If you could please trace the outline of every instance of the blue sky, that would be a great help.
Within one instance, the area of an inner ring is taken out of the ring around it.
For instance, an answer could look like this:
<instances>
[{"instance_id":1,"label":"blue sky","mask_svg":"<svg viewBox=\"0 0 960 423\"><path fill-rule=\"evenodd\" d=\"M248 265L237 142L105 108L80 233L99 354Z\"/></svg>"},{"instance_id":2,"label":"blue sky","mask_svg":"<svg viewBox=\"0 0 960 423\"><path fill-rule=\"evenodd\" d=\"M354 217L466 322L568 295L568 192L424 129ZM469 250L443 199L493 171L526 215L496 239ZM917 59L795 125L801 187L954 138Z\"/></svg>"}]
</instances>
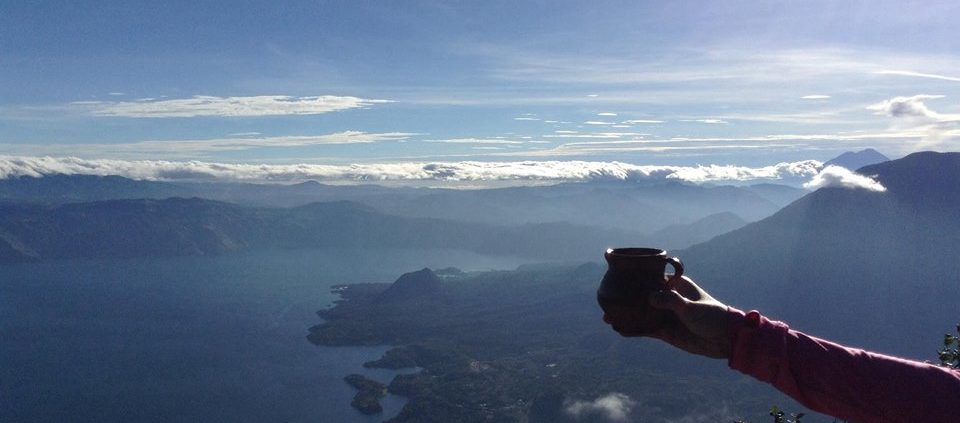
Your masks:
<instances>
[{"instance_id":1,"label":"blue sky","mask_svg":"<svg viewBox=\"0 0 960 423\"><path fill-rule=\"evenodd\" d=\"M956 151L960 146L960 42L955 33L960 7L949 1L841 2L464 1L158 2L116 1L84 2L0 0L0 154L8 157L75 157L87 160L154 160L260 164L391 164L414 162L616 161L640 165L726 165L765 166L784 161L825 160L844 151L873 147L893 157L920 150Z\"/></svg>"}]
</instances>

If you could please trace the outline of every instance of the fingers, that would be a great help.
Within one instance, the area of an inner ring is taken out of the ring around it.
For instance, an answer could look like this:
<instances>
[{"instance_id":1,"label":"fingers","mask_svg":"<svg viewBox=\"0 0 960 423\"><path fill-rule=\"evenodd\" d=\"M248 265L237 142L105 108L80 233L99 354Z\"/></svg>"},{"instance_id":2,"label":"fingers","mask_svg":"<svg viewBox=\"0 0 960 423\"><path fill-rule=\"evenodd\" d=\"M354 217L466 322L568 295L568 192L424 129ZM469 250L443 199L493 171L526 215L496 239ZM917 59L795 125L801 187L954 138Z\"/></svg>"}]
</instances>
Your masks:
<instances>
[{"instance_id":1,"label":"fingers","mask_svg":"<svg viewBox=\"0 0 960 423\"><path fill-rule=\"evenodd\" d=\"M652 293L649 299L650 305L655 308L669 310L679 314L689 305L690 301L682 296L677 292L673 290L663 290Z\"/></svg>"},{"instance_id":2,"label":"fingers","mask_svg":"<svg viewBox=\"0 0 960 423\"><path fill-rule=\"evenodd\" d=\"M676 291L689 300L696 301L712 299L708 293L701 288L691 279L685 276L680 277L671 277L666 283L668 288Z\"/></svg>"}]
</instances>

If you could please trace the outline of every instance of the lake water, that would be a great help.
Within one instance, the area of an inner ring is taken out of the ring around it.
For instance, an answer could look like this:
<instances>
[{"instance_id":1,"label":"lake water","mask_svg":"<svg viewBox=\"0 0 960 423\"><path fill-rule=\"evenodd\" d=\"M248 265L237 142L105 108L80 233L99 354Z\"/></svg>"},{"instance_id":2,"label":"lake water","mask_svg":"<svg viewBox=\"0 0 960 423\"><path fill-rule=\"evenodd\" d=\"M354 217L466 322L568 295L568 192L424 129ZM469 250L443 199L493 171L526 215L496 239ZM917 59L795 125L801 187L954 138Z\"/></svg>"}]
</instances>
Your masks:
<instances>
[{"instance_id":1,"label":"lake water","mask_svg":"<svg viewBox=\"0 0 960 423\"><path fill-rule=\"evenodd\" d=\"M336 299L329 287L343 283L394 281L403 271L454 266L467 270L506 269L522 264L523 260L447 251L294 251L247 253L214 257L190 257L130 260L75 260L0 266L0 422L66 421L294 421L376 422L397 414L405 399L389 395L382 403L386 412L377 416L364 416L348 405L356 391L341 380L348 373L361 373L386 384L395 372L361 367L363 362L378 358L388 347L315 347L305 339L308 327L321 321L314 313Z\"/></svg>"}]
</instances>

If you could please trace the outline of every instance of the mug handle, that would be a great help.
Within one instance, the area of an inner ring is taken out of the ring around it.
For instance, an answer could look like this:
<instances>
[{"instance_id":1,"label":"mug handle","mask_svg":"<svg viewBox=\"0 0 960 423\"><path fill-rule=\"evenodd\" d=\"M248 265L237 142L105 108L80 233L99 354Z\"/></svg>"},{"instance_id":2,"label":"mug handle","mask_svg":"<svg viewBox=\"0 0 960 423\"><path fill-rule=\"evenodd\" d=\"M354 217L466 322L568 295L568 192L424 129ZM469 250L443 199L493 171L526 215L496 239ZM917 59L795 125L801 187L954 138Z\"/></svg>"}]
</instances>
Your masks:
<instances>
[{"instance_id":1,"label":"mug handle","mask_svg":"<svg viewBox=\"0 0 960 423\"><path fill-rule=\"evenodd\" d=\"M675 257L669 257L665 259L666 263L670 264L674 269L674 274L671 278L671 280L681 278L684 272L684 268L682 263L679 258Z\"/></svg>"}]
</instances>

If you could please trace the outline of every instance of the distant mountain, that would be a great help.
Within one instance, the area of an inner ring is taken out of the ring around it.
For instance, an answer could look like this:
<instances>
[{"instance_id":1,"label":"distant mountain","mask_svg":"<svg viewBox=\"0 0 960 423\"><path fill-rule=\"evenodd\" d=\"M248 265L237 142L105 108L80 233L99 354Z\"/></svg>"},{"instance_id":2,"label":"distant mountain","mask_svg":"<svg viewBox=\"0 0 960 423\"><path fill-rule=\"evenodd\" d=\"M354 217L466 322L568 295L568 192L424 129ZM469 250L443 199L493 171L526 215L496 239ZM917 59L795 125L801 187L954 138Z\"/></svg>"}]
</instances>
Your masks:
<instances>
[{"instance_id":1,"label":"distant mountain","mask_svg":"<svg viewBox=\"0 0 960 423\"><path fill-rule=\"evenodd\" d=\"M737 215L727 212L723 212L707 216L691 224L681 225L672 225L647 236L646 244L668 249L683 248L706 241L716 236L742 227L748 223Z\"/></svg>"},{"instance_id":2,"label":"distant mountain","mask_svg":"<svg viewBox=\"0 0 960 423\"><path fill-rule=\"evenodd\" d=\"M429 217L492 224L518 224L556 221L651 233L672 225L689 224L710 215L726 212L735 214L749 221L754 221L770 215L781 208L779 204L745 188L730 186L702 186L673 181L663 182L603 182L558 184L553 186L519 187L483 190L429 190L427 195L370 204L388 213L416 217Z\"/></svg>"},{"instance_id":3,"label":"distant mountain","mask_svg":"<svg viewBox=\"0 0 960 423\"><path fill-rule=\"evenodd\" d=\"M292 185L207 182L177 183L135 180L117 176L49 175L41 178L22 177L0 180L0 203L17 203L58 204L119 199L163 199L175 197L196 197L253 206L294 207L317 202L351 201L368 205L384 213L409 217L432 218L498 225L517 225L561 222L629 231L651 233L671 225L689 224L712 214L731 212L751 222L768 216L803 193L798 189L773 185L765 187L702 186L674 181L639 182L635 181L568 183L554 185L471 190L354 185L348 186L325 185L312 181Z\"/></svg>"},{"instance_id":4,"label":"distant mountain","mask_svg":"<svg viewBox=\"0 0 960 423\"><path fill-rule=\"evenodd\" d=\"M875 176L888 190L882 193L840 188L824 188L811 193L768 218L679 252L689 274L722 300L745 309L756 308L811 333L847 343L920 358L930 358L930 353L942 340L942 333L951 329L960 319L960 186L960 153L932 153L926 152L862 168L859 172Z\"/></svg>"},{"instance_id":5,"label":"distant mountain","mask_svg":"<svg viewBox=\"0 0 960 423\"><path fill-rule=\"evenodd\" d=\"M745 186L743 188L781 207L785 206L800 198L808 193L808 191L800 188L780 184L764 183Z\"/></svg>"},{"instance_id":6,"label":"distant mountain","mask_svg":"<svg viewBox=\"0 0 960 423\"><path fill-rule=\"evenodd\" d=\"M490 254L557 260L580 260L596 258L607 246L631 244L641 237L636 233L607 230L561 223L500 226L388 215L356 203L346 202L316 203L294 208L258 208L200 199L173 198L164 200L118 200L58 205L0 205L0 263L54 258L103 257L142 257L172 255L211 255L244 250L308 248L363 248L367 247L460 249Z\"/></svg>"},{"instance_id":7,"label":"distant mountain","mask_svg":"<svg viewBox=\"0 0 960 423\"><path fill-rule=\"evenodd\" d=\"M846 168L850 170L856 170L866 166L889 161L890 159L877 151L873 149L867 149L854 152L846 152L826 162L823 166L838 166Z\"/></svg>"},{"instance_id":8,"label":"distant mountain","mask_svg":"<svg viewBox=\"0 0 960 423\"><path fill-rule=\"evenodd\" d=\"M0 200L10 203L23 202L53 204L120 199L183 197L195 195L197 191L187 187L163 182L141 181L117 176L69 175L56 174L40 177L23 176L0 179Z\"/></svg>"},{"instance_id":9,"label":"distant mountain","mask_svg":"<svg viewBox=\"0 0 960 423\"><path fill-rule=\"evenodd\" d=\"M441 280L430 268L425 268L418 271L406 273L399 278L387 289L378 295L378 300L383 301L407 301L418 298L433 297L441 293Z\"/></svg>"}]
</instances>

